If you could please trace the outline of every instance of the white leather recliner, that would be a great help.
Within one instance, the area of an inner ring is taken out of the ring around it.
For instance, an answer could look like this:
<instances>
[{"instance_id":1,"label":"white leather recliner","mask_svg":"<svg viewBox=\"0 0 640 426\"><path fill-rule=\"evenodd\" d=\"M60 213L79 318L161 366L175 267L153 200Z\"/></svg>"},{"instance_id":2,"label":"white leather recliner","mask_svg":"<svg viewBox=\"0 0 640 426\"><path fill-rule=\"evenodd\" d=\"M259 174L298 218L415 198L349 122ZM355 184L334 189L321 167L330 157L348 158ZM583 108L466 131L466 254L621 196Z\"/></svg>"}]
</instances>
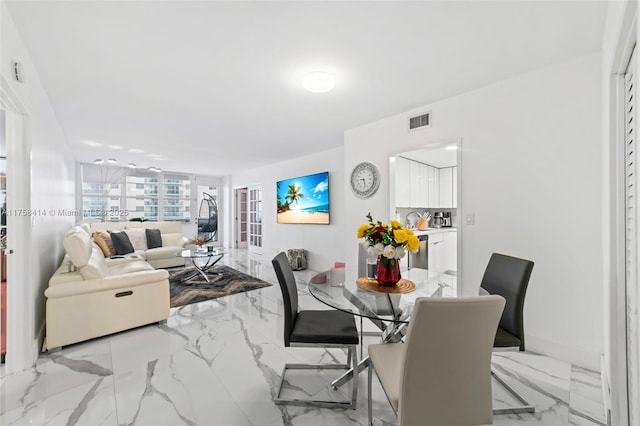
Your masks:
<instances>
[{"instance_id":1,"label":"white leather recliner","mask_svg":"<svg viewBox=\"0 0 640 426\"><path fill-rule=\"evenodd\" d=\"M155 322L159 322L168 318L170 299L168 275L167 270L156 270L140 257L135 255L118 259L106 259L98 246L92 242L89 227L75 226L65 235L63 245L67 253L61 265L51 278L46 293L46 349L51 349Z\"/></svg>"}]
</instances>

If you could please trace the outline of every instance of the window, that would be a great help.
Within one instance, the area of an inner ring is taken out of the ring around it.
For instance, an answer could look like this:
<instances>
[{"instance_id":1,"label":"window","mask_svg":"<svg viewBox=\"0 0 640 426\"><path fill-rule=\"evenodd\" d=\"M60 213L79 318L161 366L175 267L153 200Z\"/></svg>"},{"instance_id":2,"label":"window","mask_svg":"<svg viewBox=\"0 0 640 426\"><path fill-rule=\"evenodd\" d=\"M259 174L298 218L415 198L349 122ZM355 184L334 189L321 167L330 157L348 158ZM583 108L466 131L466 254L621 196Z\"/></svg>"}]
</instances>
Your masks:
<instances>
[{"instance_id":1,"label":"window","mask_svg":"<svg viewBox=\"0 0 640 426\"><path fill-rule=\"evenodd\" d=\"M156 174L142 171L135 171L126 177L126 209L128 212L128 220L135 218L141 218L155 221L159 220L158 215L158 179Z\"/></svg>"},{"instance_id":2,"label":"window","mask_svg":"<svg viewBox=\"0 0 640 426\"><path fill-rule=\"evenodd\" d=\"M183 221L189 221L191 217L190 212L190 198L191 194L190 187L190 181L189 177L176 175L172 176L168 175L164 177L163 186L163 193L164 197L163 204L163 214L164 220Z\"/></svg>"},{"instance_id":3,"label":"window","mask_svg":"<svg viewBox=\"0 0 640 426\"><path fill-rule=\"evenodd\" d=\"M135 218L139 218L156 221L191 221L191 175L185 175L156 173L145 170L135 170L109 165L81 164L81 174L82 188L80 196L80 204L82 208L82 219L110 221L127 221Z\"/></svg>"},{"instance_id":4,"label":"window","mask_svg":"<svg viewBox=\"0 0 640 426\"><path fill-rule=\"evenodd\" d=\"M84 220L109 220L116 221L121 220L120 215L120 205L121 189L120 180L124 176L120 171L113 167L90 167L90 165L85 165L82 169L82 198L81 202L82 208L80 214Z\"/></svg>"}]
</instances>

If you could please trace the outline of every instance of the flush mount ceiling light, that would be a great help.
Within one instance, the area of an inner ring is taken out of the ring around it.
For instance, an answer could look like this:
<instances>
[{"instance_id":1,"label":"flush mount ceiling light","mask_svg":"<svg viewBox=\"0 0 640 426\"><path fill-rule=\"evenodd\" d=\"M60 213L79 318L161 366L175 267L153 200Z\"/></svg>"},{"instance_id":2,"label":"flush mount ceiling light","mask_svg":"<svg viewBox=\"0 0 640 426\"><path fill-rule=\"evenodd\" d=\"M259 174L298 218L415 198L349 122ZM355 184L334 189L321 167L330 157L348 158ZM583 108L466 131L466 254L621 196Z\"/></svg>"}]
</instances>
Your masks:
<instances>
[{"instance_id":1,"label":"flush mount ceiling light","mask_svg":"<svg viewBox=\"0 0 640 426\"><path fill-rule=\"evenodd\" d=\"M102 159L96 159L95 161L94 159L94 164L99 165L104 163L104 160Z\"/></svg>"},{"instance_id":2,"label":"flush mount ceiling light","mask_svg":"<svg viewBox=\"0 0 640 426\"><path fill-rule=\"evenodd\" d=\"M137 168L136 167L136 164L134 163L128 163L127 167L133 169Z\"/></svg>"},{"instance_id":3,"label":"flush mount ceiling light","mask_svg":"<svg viewBox=\"0 0 640 426\"><path fill-rule=\"evenodd\" d=\"M451 151L456 150L458 149L457 145L453 145L445 147L445 150L447 150Z\"/></svg>"},{"instance_id":4,"label":"flush mount ceiling light","mask_svg":"<svg viewBox=\"0 0 640 426\"><path fill-rule=\"evenodd\" d=\"M113 158L108 158L107 161L107 163L112 164L116 164L117 162L117 160Z\"/></svg>"},{"instance_id":5,"label":"flush mount ceiling light","mask_svg":"<svg viewBox=\"0 0 640 426\"><path fill-rule=\"evenodd\" d=\"M162 171L163 170L159 168L154 166L152 166L148 168L149 171L158 173Z\"/></svg>"},{"instance_id":6,"label":"flush mount ceiling light","mask_svg":"<svg viewBox=\"0 0 640 426\"><path fill-rule=\"evenodd\" d=\"M335 85L335 79L330 75L326 73L322 72L314 72L307 75L303 80L303 87L307 90L314 93L324 93L329 91L333 89Z\"/></svg>"}]
</instances>

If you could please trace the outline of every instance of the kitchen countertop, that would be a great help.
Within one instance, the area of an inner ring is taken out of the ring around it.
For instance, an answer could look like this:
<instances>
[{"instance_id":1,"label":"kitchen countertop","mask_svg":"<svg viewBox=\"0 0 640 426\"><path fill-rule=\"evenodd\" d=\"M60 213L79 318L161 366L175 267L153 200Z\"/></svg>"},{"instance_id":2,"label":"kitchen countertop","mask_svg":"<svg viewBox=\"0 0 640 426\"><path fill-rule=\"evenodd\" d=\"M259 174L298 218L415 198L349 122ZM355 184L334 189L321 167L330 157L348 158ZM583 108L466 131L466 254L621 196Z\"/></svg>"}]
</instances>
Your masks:
<instances>
[{"instance_id":1,"label":"kitchen countertop","mask_svg":"<svg viewBox=\"0 0 640 426\"><path fill-rule=\"evenodd\" d=\"M412 229L415 235L419 237L423 235L428 235L440 233L451 232L456 232L458 228L454 227L443 227L441 228L429 228L425 230Z\"/></svg>"}]
</instances>

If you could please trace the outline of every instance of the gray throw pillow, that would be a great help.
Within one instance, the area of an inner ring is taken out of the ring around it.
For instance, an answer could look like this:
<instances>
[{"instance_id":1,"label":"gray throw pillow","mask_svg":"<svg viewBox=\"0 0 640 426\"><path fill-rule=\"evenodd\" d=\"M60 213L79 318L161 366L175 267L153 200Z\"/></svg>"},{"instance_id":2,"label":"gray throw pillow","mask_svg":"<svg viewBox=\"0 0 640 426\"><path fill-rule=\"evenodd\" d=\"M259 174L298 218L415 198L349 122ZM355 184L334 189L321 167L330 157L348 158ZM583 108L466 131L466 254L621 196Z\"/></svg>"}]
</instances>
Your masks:
<instances>
[{"instance_id":1,"label":"gray throw pillow","mask_svg":"<svg viewBox=\"0 0 640 426\"><path fill-rule=\"evenodd\" d=\"M147 243L147 247L150 249L161 247L162 247L162 240L161 233L159 229L145 229Z\"/></svg>"},{"instance_id":2,"label":"gray throw pillow","mask_svg":"<svg viewBox=\"0 0 640 426\"><path fill-rule=\"evenodd\" d=\"M131 242L128 236L125 232L112 232L110 233L113 245L117 255L123 255L131 253L135 251Z\"/></svg>"}]
</instances>

